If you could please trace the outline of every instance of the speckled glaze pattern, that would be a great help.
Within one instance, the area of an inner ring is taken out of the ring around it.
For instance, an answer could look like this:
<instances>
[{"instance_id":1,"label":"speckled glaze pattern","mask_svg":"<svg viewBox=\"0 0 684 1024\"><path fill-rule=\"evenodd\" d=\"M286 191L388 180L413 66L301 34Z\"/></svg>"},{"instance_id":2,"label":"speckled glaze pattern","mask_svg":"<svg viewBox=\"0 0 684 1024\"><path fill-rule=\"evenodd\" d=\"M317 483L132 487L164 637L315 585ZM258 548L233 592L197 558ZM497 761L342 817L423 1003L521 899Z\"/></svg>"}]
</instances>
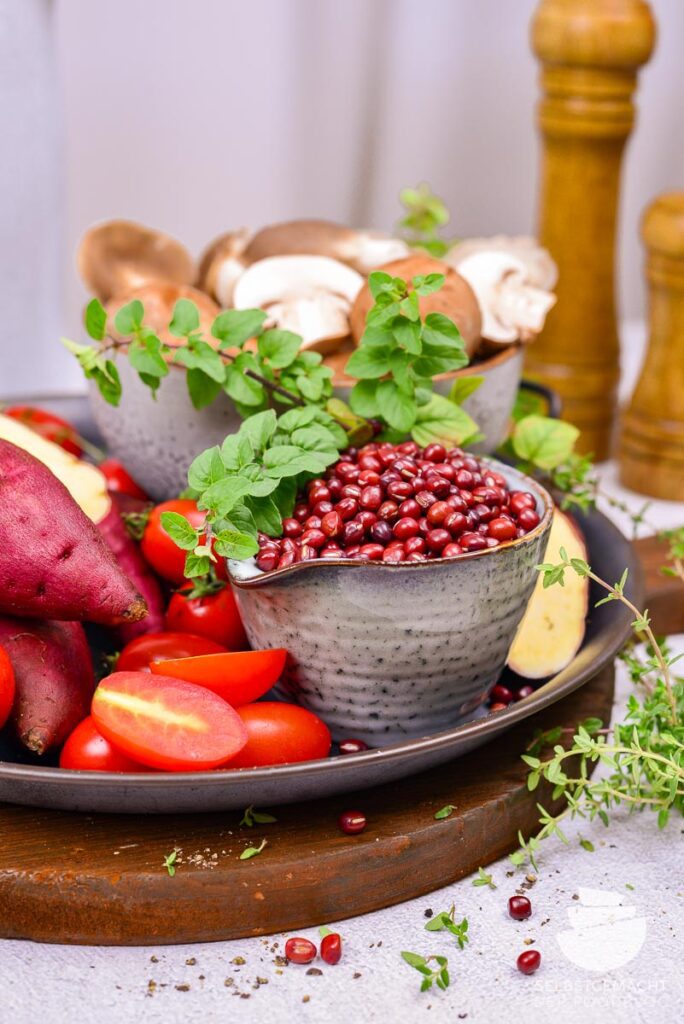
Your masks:
<instances>
[{"instance_id":1,"label":"speckled glaze pattern","mask_svg":"<svg viewBox=\"0 0 684 1024\"><path fill-rule=\"evenodd\" d=\"M337 740L353 735L377 746L450 728L485 700L505 664L508 650L536 581L535 566L543 559L551 518L551 502L547 494L528 478L499 463L493 463L513 488L535 492L542 521L529 535L498 548L446 560L398 565L320 559L261 574L253 562L228 564L249 641L254 648L283 647L289 651L288 664L277 691L311 709L325 720Z\"/></svg>"},{"instance_id":2,"label":"speckled glaze pattern","mask_svg":"<svg viewBox=\"0 0 684 1024\"><path fill-rule=\"evenodd\" d=\"M116 360L122 383L122 395L119 407L112 406L103 400L94 384L90 384L90 400L93 416L110 455L121 460L134 478L142 482L148 494L157 501L174 497L187 487L187 470L193 459L206 448L222 443L226 436L239 428L241 420L229 396L220 396L209 406L201 410L194 409L188 395L185 370L171 366L168 376L163 378L155 402L148 388L142 384L127 358L119 356Z\"/></svg>"},{"instance_id":3,"label":"speckled glaze pattern","mask_svg":"<svg viewBox=\"0 0 684 1024\"><path fill-rule=\"evenodd\" d=\"M481 375L484 379L478 389L463 402L463 407L475 421L484 437L481 441L468 446L472 452L487 454L493 452L505 439L508 433L510 418L522 376L524 357L523 349L519 347L510 349L493 359L490 365L484 364L480 367L476 364L472 369L473 375ZM455 377L435 380L435 390L448 396ZM454 377L466 376L461 372Z\"/></svg>"}]
</instances>

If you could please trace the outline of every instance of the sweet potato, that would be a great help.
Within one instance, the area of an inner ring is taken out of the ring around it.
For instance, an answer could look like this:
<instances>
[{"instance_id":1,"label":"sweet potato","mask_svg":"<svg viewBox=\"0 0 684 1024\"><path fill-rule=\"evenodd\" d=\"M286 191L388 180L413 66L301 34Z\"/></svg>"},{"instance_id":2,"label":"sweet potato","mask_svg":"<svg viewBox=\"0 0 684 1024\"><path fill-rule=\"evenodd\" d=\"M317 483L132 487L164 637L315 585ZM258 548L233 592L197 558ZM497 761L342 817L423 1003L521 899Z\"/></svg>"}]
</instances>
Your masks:
<instances>
[{"instance_id":1,"label":"sweet potato","mask_svg":"<svg viewBox=\"0 0 684 1024\"><path fill-rule=\"evenodd\" d=\"M138 546L129 535L120 513L113 503L108 514L97 526L116 558L119 567L133 583L146 602L147 614L137 622L127 623L116 628L117 636L123 646L138 636L151 632L162 632L164 628L164 601L160 585L143 558Z\"/></svg>"},{"instance_id":2,"label":"sweet potato","mask_svg":"<svg viewBox=\"0 0 684 1024\"><path fill-rule=\"evenodd\" d=\"M39 621L0 616L0 642L10 658L15 676L16 692L11 721L20 740L31 752L41 754L61 744L80 721L88 715L95 683L91 657L83 627L78 622Z\"/></svg>"},{"instance_id":3,"label":"sweet potato","mask_svg":"<svg viewBox=\"0 0 684 1024\"><path fill-rule=\"evenodd\" d=\"M14 444L0 438L0 613L45 619L88 620L106 625L116 625L140 620L147 613L144 600L118 566L111 551L96 527L80 508L67 489L42 462Z\"/></svg>"}]
</instances>

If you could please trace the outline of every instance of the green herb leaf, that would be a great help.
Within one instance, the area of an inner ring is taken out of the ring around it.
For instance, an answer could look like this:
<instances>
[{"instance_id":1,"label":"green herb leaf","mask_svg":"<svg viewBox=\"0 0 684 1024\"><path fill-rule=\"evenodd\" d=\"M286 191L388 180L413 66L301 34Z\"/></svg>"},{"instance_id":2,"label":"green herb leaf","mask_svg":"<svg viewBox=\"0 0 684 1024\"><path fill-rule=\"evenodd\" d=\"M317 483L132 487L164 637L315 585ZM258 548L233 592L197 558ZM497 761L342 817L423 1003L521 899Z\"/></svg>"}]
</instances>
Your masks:
<instances>
[{"instance_id":1,"label":"green herb leaf","mask_svg":"<svg viewBox=\"0 0 684 1024\"><path fill-rule=\"evenodd\" d=\"M483 867L478 867L478 876L472 881L472 885L476 887L486 886L494 890L498 887L494 882L492 875L484 871Z\"/></svg>"},{"instance_id":2,"label":"green herb leaf","mask_svg":"<svg viewBox=\"0 0 684 1024\"><path fill-rule=\"evenodd\" d=\"M240 860L248 860L261 853L267 844L267 840L263 839L261 843L258 847L249 847L242 851L239 857Z\"/></svg>"},{"instance_id":3,"label":"green herb leaf","mask_svg":"<svg viewBox=\"0 0 684 1024\"><path fill-rule=\"evenodd\" d=\"M443 807L434 814L435 820L442 820L450 817L454 810L456 810L456 805L449 804Z\"/></svg>"},{"instance_id":4,"label":"green herb leaf","mask_svg":"<svg viewBox=\"0 0 684 1024\"><path fill-rule=\"evenodd\" d=\"M175 304L173 310L172 319L169 325L169 332L177 337L186 337L193 332L198 330L200 326L200 318L198 308L194 302L185 298L179 298Z\"/></svg>"},{"instance_id":5,"label":"green herb leaf","mask_svg":"<svg viewBox=\"0 0 684 1024\"><path fill-rule=\"evenodd\" d=\"M85 311L84 320L85 325L88 335L95 340L102 341L106 334L107 313L102 304L97 298L93 298L88 304Z\"/></svg>"},{"instance_id":6,"label":"green herb leaf","mask_svg":"<svg viewBox=\"0 0 684 1024\"><path fill-rule=\"evenodd\" d=\"M572 425L563 421L536 415L526 417L516 424L512 436L512 443L516 455L521 458L544 470L552 470L568 459L579 434L579 430Z\"/></svg>"},{"instance_id":7,"label":"green herb leaf","mask_svg":"<svg viewBox=\"0 0 684 1024\"><path fill-rule=\"evenodd\" d=\"M388 344L380 347L366 347L362 344L351 356L346 365L345 373L350 376L362 380L382 377L390 371L389 359L391 350ZM351 407L357 411L353 403Z\"/></svg>"},{"instance_id":8,"label":"green herb leaf","mask_svg":"<svg viewBox=\"0 0 684 1024\"><path fill-rule=\"evenodd\" d=\"M423 447L436 442L445 442L449 445L463 445L478 435L478 429L474 420L459 406L455 405L443 396L434 394L428 403L418 408L415 424L411 431L411 435L415 441Z\"/></svg>"},{"instance_id":9,"label":"green herb leaf","mask_svg":"<svg viewBox=\"0 0 684 1024\"><path fill-rule=\"evenodd\" d=\"M143 303L136 299L121 307L116 314L115 319L115 326L118 333L124 336L128 336L134 334L138 329L142 327L144 312Z\"/></svg>"},{"instance_id":10,"label":"green herb leaf","mask_svg":"<svg viewBox=\"0 0 684 1024\"><path fill-rule=\"evenodd\" d=\"M478 390L485 380L484 376L470 375L462 377L456 378L449 393L449 400L455 404L460 405L477 390Z\"/></svg>"},{"instance_id":11,"label":"green herb leaf","mask_svg":"<svg viewBox=\"0 0 684 1024\"><path fill-rule=\"evenodd\" d=\"M259 812L254 809L253 804L246 808L240 823L240 827L252 827L256 823L261 824L274 823L278 820L273 816L265 812Z\"/></svg>"},{"instance_id":12,"label":"green herb leaf","mask_svg":"<svg viewBox=\"0 0 684 1024\"><path fill-rule=\"evenodd\" d=\"M303 341L300 336L287 330L271 329L262 333L258 339L257 345L260 356L270 362L271 366L278 368L284 368L290 366L297 356Z\"/></svg>"},{"instance_id":13,"label":"green herb leaf","mask_svg":"<svg viewBox=\"0 0 684 1024\"><path fill-rule=\"evenodd\" d=\"M211 334L221 341L220 349L233 348L241 348L247 340L260 334L264 323L267 317L266 313L258 309L239 310L231 309L223 312L217 316L212 325Z\"/></svg>"},{"instance_id":14,"label":"green herb leaf","mask_svg":"<svg viewBox=\"0 0 684 1024\"><path fill-rule=\"evenodd\" d=\"M376 396L378 408L381 415L391 427L403 432L409 431L416 421L418 410L414 398L401 388L391 379L378 382Z\"/></svg>"},{"instance_id":15,"label":"green herb leaf","mask_svg":"<svg viewBox=\"0 0 684 1024\"><path fill-rule=\"evenodd\" d=\"M195 549L199 542L199 531L192 527L187 518L180 514L170 511L166 511L161 514L161 525L164 530L177 546L186 551L191 551Z\"/></svg>"},{"instance_id":16,"label":"green herb leaf","mask_svg":"<svg viewBox=\"0 0 684 1024\"><path fill-rule=\"evenodd\" d=\"M163 862L163 865L167 870L169 876L174 877L176 870L176 863L179 850L175 849L166 856Z\"/></svg>"}]
</instances>

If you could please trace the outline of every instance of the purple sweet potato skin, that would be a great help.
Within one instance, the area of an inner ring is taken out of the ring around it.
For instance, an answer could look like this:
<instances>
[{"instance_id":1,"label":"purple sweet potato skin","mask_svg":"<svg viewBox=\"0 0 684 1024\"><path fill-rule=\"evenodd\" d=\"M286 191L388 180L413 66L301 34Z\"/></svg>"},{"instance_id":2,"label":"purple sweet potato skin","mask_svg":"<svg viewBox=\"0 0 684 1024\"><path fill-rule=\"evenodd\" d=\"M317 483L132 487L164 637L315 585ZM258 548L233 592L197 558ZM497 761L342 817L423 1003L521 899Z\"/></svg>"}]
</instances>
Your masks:
<instances>
[{"instance_id":1,"label":"purple sweet potato skin","mask_svg":"<svg viewBox=\"0 0 684 1024\"><path fill-rule=\"evenodd\" d=\"M0 439L0 613L41 619L86 620L110 626L140 620L146 612L144 600L118 566L112 553L96 527L86 516L63 485L45 465L17 446Z\"/></svg>"},{"instance_id":2,"label":"purple sweet potato skin","mask_svg":"<svg viewBox=\"0 0 684 1024\"><path fill-rule=\"evenodd\" d=\"M91 657L83 627L78 622L40 621L0 616L0 642L9 656L15 675L16 695L12 713L12 721L20 741L37 755L61 745L79 722L88 715L95 683Z\"/></svg>"},{"instance_id":3,"label":"purple sweet potato skin","mask_svg":"<svg viewBox=\"0 0 684 1024\"><path fill-rule=\"evenodd\" d=\"M146 602L147 610L145 617L134 623L129 623L116 627L117 638L123 646L137 637L146 633L165 631L164 601L160 585L145 561L136 543L129 535L118 509L113 502L109 513L97 526L114 554L121 569L134 584Z\"/></svg>"}]
</instances>

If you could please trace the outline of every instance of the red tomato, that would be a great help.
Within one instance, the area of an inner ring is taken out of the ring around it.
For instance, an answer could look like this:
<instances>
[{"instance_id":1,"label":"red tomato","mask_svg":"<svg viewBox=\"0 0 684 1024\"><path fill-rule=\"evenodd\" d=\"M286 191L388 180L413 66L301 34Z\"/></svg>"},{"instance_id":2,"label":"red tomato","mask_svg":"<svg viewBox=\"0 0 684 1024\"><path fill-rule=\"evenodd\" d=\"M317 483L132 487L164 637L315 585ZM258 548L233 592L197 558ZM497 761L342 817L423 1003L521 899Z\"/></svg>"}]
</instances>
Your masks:
<instances>
[{"instance_id":1,"label":"red tomato","mask_svg":"<svg viewBox=\"0 0 684 1024\"><path fill-rule=\"evenodd\" d=\"M116 667L117 671L149 671L152 663L169 659L178 659L191 658L202 655L214 655L226 652L224 647L206 637L178 632L147 633L130 641L121 651Z\"/></svg>"},{"instance_id":2,"label":"red tomato","mask_svg":"<svg viewBox=\"0 0 684 1024\"><path fill-rule=\"evenodd\" d=\"M215 593L193 599L182 593L175 594L169 604L166 617L166 625L169 630L185 631L208 637L224 645L231 651L243 650L248 647L248 641L233 592L228 585Z\"/></svg>"},{"instance_id":3,"label":"red tomato","mask_svg":"<svg viewBox=\"0 0 684 1024\"><path fill-rule=\"evenodd\" d=\"M179 548L161 526L161 514L166 511L175 512L186 517L193 527L200 527L204 522L206 513L199 510L195 502L188 499L178 499L165 502L152 508L141 542L142 554L151 567L163 578L176 585L180 585L186 581L184 570L186 552Z\"/></svg>"},{"instance_id":4,"label":"red tomato","mask_svg":"<svg viewBox=\"0 0 684 1024\"><path fill-rule=\"evenodd\" d=\"M100 681L93 697L92 715L95 726L108 740L131 757L148 766L171 771L204 770L218 767L236 755L247 742L247 732L237 712L221 698L204 687L168 677L138 672L117 672Z\"/></svg>"},{"instance_id":5,"label":"red tomato","mask_svg":"<svg viewBox=\"0 0 684 1024\"><path fill-rule=\"evenodd\" d=\"M238 708L237 713L245 725L248 737L247 743L225 768L255 767L320 759L328 755L331 745L331 737L328 727L313 713L297 705L277 702L259 702Z\"/></svg>"},{"instance_id":6,"label":"red tomato","mask_svg":"<svg viewBox=\"0 0 684 1024\"><path fill-rule=\"evenodd\" d=\"M92 718L89 716L76 727L65 742L60 755L59 764L64 769L115 772L143 772L148 770L144 765L133 760L114 746L97 731Z\"/></svg>"},{"instance_id":7,"label":"red tomato","mask_svg":"<svg viewBox=\"0 0 684 1024\"><path fill-rule=\"evenodd\" d=\"M4 726L11 712L15 695L15 677L10 659L5 649L0 646L0 729Z\"/></svg>"},{"instance_id":8,"label":"red tomato","mask_svg":"<svg viewBox=\"0 0 684 1024\"><path fill-rule=\"evenodd\" d=\"M107 489L114 492L123 493L142 500L147 500L148 496L142 488L130 475L121 462L114 459L106 459L97 466L105 477L107 484Z\"/></svg>"},{"instance_id":9,"label":"red tomato","mask_svg":"<svg viewBox=\"0 0 684 1024\"><path fill-rule=\"evenodd\" d=\"M237 707L254 701L265 694L279 678L283 670L287 653L285 649L226 653L159 661L150 665L152 673L178 678L204 686L218 694L232 706Z\"/></svg>"},{"instance_id":10,"label":"red tomato","mask_svg":"<svg viewBox=\"0 0 684 1024\"><path fill-rule=\"evenodd\" d=\"M2 410L4 414L19 421L46 439L53 442L72 454L80 458L83 453L80 437L73 426L58 416L46 410L34 407L21 405L6 408Z\"/></svg>"}]
</instances>

